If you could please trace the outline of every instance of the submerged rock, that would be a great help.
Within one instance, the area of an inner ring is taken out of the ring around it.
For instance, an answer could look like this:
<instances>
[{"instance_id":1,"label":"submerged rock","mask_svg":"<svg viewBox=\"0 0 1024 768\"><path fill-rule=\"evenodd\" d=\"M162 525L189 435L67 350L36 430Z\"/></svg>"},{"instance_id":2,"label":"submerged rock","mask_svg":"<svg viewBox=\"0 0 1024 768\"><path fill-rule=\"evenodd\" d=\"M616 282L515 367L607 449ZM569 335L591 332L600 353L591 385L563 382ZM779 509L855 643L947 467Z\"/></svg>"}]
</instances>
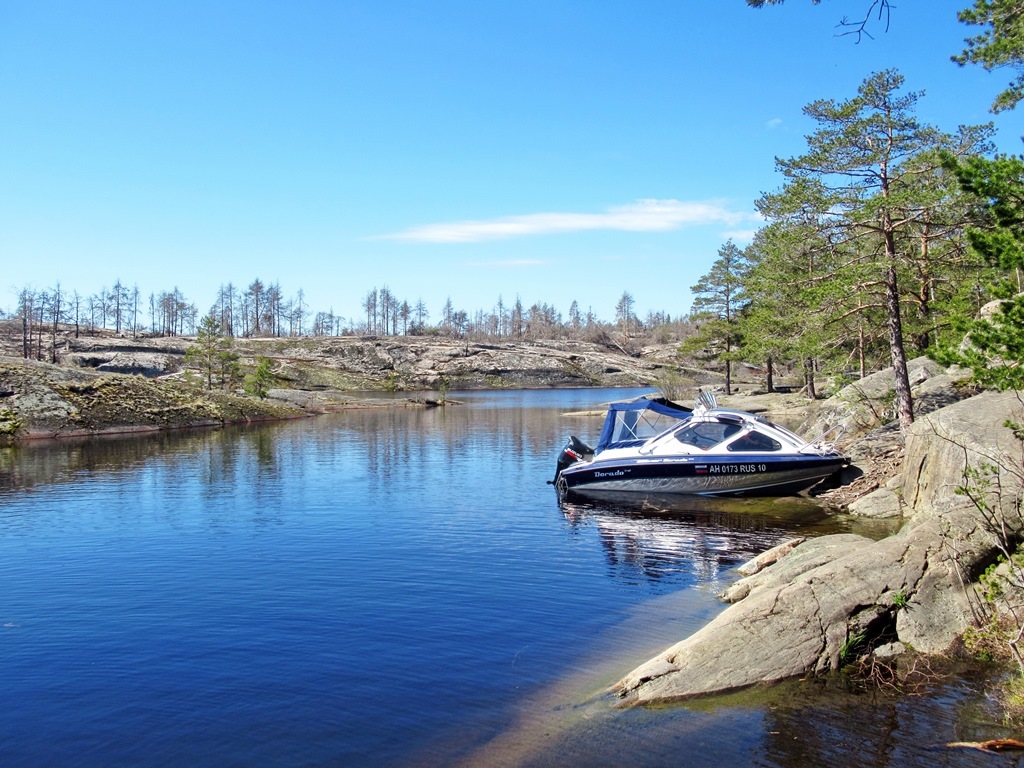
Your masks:
<instances>
[{"instance_id":1,"label":"submerged rock","mask_svg":"<svg viewBox=\"0 0 1024 768\"><path fill-rule=\"evenodd\" d=\"M774 564L783 557L790 553L797 546L805 541L805 537L798 537L784 542L764 552L736 569L738 573L745 577L754 575L770 565Z\"/></svg>"},{"instance_id":2,"label":"submerged rock","mask_svg":"<svg viewBox=\"0 0 1024 768\"><path fill-rule=\"evenodd\" d=\"M902 512L900 497L894 490L887 488L878 488L850 504L848 510L851 514L861 517L877 519L892 519L900 517Z\"/></svg>"}]
</instances>

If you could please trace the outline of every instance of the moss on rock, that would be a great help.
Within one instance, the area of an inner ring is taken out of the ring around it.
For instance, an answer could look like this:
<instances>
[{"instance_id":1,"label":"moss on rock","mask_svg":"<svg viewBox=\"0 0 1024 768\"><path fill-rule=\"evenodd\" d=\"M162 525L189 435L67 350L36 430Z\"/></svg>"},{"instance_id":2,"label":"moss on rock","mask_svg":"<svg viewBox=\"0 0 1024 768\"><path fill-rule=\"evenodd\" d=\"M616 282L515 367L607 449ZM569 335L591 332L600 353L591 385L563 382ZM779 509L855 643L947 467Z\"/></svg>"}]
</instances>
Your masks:
<instances>
[{"instance_id":1,"label":"moss on rock","mask_svg":"<svg viewBox=\"0 0 1024 768\"><path fill-rule=\"evenodd\" d=\"M198 390L180 381L154 380L135 375L99 374L35 362L6 359L0 362L0 383L9 394L5 410L0 412L0 433L29 437L87 432L104 432L128 430L169 429L193 426L289 418L302 414L299 409L284 403L262 401L224 392Z\"/></svg>"}]
</instances>

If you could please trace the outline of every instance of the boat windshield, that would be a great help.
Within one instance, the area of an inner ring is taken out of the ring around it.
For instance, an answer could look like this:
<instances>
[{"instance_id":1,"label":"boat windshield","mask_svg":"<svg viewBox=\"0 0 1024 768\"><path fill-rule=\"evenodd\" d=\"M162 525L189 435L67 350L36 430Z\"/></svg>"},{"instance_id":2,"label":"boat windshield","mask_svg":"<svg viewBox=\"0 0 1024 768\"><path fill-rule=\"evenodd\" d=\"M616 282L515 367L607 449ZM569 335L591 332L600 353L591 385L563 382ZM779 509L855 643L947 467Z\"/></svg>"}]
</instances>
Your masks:
<instances>
[{"instance_id":1,"label":"boat windshield","mask_svg":"<svg viewBox=\"0 0 1024 768\"><path fill-rule=\"evenodd\" d=\"M705 450L711 448L739 432L742 428L740 424L728 422L712 421L708 422L699 422L679 431L675 436L679 442Z\"/></svg>"},{"instance_id":2,"label":"boat windshield","mask_svg":"<svg viewBox=\"0 0 1024 768\"><path fill-rule=\"evenodd\" d=\"M756 431L751 431L733 441L726 447L729 452L777 452L782 450L782 444L773 438L769 436Z\"/></svg>"},{"instance_id":3,"label":"boat windshield","mask_svg":"<svg viewBox=\"0 0 1024 768\"><path fill-rule=\"evenodd\" d=\"M691 417L692 410L663 398L644 398L610 405L600 439L596 450L633 446L638 445L650 438L677 427Z\"/></svg>"}]
</instances>

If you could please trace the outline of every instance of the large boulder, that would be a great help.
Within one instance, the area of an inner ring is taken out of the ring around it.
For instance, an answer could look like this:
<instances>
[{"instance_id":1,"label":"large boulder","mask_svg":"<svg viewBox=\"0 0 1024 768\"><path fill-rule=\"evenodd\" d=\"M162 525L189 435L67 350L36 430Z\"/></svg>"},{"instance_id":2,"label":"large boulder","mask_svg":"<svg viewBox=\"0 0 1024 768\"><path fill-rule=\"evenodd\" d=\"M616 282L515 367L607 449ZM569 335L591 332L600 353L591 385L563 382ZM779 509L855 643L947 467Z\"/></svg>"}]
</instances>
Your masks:
<instances>
[{"instance_id":1,"label":"large boulder","mask_svg":"<svg viewBox=\"0 0 1024 768\"><path fill-rule=\"evenodd\" d=\"M895 374L891 367L854 382L840 390L832 397L822 402L814 415L801 429L801 434L816 435L835 425L843 425L846 441L855 438L897 419L894 405L895 391ZM915 403L915 415L921 415L958 401L972 393L964 384L970 373L956 370L948 370L926 357L919 357L908 362L908 376Z\"/></svg>"},{"instance_id":2,"label":"large boulder","mask_svg":"<svg viewBox=\"0 0 1024 768\"><path fill-rule=\"evenodd\" d=\"M1000 505L1010 513L1018 499L1013 489L1021 490L1022 443L1005 424L1006 420L1024 423L1024 408L1015 392L987 392L942 409L916 421L907 433L901 494L914 520L961 510L973 511L977 509L971 496L957 491L966 485L968 469L982 474L970 480L970 487L980 501ZM1003 494L996 493L1001 486Z\"/></svg>"},{"instance_id":3,"label":"large boulder","mask_svg":"<svg viewBox=\"0 0 1024 768\"><path fill-rule=\"evenodd\" d=\"M832 671L871 647L899 641L921 651L937 653L946 650L967 627L971 612L955 571L958 565L973 570L989 555L993 542L987 532L963 519L954 526L959 541L955 563L948 543L949 529L933 521L877 543L845 534L810 540L764 571L732 587L732 592L749 580L748 594L717 616L711 624L643 664L615 685L619 693L633 704L719 693L761 683L771 683L806 674Z\"/></svg>"},{"instance_id":4,"label":"large boulder","mask_svg":"<svg viewBox=\"0 0 1024 768\"><path fill-rule=\"evenodd\" d=\"M957 575L958 566L972 571L989 558L994 544L992 536L969 520L961 519L947 527L933 520L876 543L847 533L808 540L775 565L752 577L745 596L699 631L628 674L615 687L629 703L650 703L720 693L761 683L772 683L796 676L833 670L870 648L897 640L927 654L947 651L968 625L971 613ZM949 547L950 536L957 536L957 548Z\"/></svg>"},{"instance_id":5,"label":"large boulder","mask_svg":"<svg viewBox=\"0 0 1024 768\"><path fill-rule=\"evenodd\" d=\"M884 487L873 491L852 502L847 509L849 513L859 517L877 519L892 519L900 517L902 513L902 507L899 495L892 489Z\"/></svg>"},{"instance_id":6,"label":"large boulder","mask_svg":"<svg viewBox=\"0 0 1024 768\"><path fill-rule=\"evenodd\" d=\"M63 356L62 364L85 368L89 368L105 373L137 374L151 378L162 376L176 371L181 367L183 358L179 355L153 352L109 351L105 352L72 352Z\"/></svg>"}]
</instances>

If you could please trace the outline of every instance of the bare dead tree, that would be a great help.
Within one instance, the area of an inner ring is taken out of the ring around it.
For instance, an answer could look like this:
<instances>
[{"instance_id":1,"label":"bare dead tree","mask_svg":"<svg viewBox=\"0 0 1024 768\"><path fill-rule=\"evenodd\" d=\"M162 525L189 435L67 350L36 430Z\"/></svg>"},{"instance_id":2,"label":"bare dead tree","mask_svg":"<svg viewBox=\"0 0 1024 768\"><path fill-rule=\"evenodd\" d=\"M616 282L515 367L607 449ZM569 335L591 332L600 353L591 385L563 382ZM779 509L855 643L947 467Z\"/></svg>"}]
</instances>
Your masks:
<instances>
[{"instance_id":1,"label":"bare dead tree","mask_svg":"<svg viewBox=\"0 0 1024 768\"><path fill-rule=\"evenodd\" d=\"M888 32L891 19L891 13L892 7L889 0L872 0L864 17L858 21L851 21L845 15L836 27L842 30L837 36L854 36L858 44L865 38L874 39L867 28L872 24L884 22L884 31ZM878 16L873 21L873 16Z\"/></svg>"},{"instance_id":2,"label":"bare dead tree","mask_svg":"<svg viewBox=\"0 0 1024 768\"><path fill-rule=\"evenodd\" d=\"M842 30L837 36L855 36L857 44L865 37L872 39L874 38L867 29L874 24L884 22L884 30L888 31L893 7L890 0L864 0L869 3L867 9L862 19L852 21L845 15L836 27ZM781 5L785 0L746 0L749 7L760 8L771 5ZM820 0L811 0L815 4L820 4Z\"/></svg>"}]
</instances>

